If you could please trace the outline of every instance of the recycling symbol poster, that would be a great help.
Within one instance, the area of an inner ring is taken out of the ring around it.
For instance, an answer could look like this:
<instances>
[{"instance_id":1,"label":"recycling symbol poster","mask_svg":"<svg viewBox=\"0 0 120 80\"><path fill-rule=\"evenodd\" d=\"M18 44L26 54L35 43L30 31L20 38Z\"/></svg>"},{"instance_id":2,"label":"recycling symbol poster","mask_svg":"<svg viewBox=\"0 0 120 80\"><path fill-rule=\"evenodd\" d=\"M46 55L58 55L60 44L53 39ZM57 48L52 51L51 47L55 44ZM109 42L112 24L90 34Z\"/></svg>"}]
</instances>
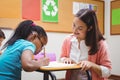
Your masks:
<instances>
[{"instance_id":1,"label":"recycling symbol poster","mask_svg":"<svg viewBox=\"0 0 120 80\"><path fill-rule=\"evenodd\" d=\"M58 0L42 0L42 21L47 22L58 22Z\"/></svg>"}]
</instances>

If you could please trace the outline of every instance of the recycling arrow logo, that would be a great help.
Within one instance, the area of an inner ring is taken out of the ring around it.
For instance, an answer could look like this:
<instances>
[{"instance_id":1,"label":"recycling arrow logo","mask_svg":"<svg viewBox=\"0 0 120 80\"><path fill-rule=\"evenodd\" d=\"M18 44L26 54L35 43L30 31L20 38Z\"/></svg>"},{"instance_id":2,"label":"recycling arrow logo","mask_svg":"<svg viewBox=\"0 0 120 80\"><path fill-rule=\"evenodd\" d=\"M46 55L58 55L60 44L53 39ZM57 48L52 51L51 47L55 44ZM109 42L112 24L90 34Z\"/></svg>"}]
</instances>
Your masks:
<instances>
[{"instance_id":1,"label":"recycling arrow logo","mask_svg":"<svg viewBox=\"0 0 120 80\"><path fill-rule=\"evenodd\" d=\"M43 8L42 8L46 16L52 16L52 17L56 16L58 12L58 8L56 2L53 0L45 0L47 1L43 4Z\"/></svg>"}]
</instances>

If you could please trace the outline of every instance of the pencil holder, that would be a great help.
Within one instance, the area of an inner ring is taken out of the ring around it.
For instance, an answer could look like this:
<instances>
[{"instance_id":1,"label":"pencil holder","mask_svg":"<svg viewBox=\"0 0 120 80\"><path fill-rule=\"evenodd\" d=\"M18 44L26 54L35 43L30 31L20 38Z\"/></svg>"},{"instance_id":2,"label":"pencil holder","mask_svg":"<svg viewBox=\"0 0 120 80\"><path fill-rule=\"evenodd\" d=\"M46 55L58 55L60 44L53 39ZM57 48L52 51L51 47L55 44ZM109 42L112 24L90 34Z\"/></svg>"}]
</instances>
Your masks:
<instances>
[{"instance_id":1,"label":"pencil holder","mask_svg":"<svg viewBox=\"0 0 120 80\"><path fill-rule=\"evenodd\" d=\"M47 56L50 60L51 61L56 61L56 54L54 53L46 53L46 58ZM39 53L35 55L34 56L35 59L39 59L43 57L44 57L44 53L40 52L42 53Z\"/></svg>"}]
</instances>

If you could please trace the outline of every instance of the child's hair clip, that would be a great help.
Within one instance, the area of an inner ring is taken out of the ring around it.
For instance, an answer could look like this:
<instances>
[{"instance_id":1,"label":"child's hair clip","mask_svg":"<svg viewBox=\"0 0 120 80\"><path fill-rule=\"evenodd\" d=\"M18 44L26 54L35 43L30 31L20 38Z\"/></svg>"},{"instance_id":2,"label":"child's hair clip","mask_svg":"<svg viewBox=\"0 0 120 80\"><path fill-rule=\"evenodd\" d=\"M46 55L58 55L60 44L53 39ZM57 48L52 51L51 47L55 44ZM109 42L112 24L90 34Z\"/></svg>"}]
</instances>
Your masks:
<instances>
[{"instance_id":1,"label":"child's hair clip","mask_svg":"<svg viewBox=\"0 0 120 80\"><path fill-rule=\"evenodd\" d=\"M30 24L33 26L36 26L36 24L34 23Z\"/></svg>"}]
</instances>

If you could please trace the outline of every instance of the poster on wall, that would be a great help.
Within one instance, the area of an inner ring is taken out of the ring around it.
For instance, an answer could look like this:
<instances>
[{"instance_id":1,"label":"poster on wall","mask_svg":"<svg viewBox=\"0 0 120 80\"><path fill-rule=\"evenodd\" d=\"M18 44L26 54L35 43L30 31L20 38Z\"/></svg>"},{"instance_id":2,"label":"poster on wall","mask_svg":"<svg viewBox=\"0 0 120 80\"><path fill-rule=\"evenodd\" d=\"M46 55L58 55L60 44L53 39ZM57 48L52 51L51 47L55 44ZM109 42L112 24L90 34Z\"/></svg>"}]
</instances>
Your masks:
<instances>
[{"instance_id":1,"label":"poster on wall","mask_svg":"<svg viewBox=\"0 0 120 80\"><path fill-rule=\"evenodd\" d=\"M75 14L81 9L90 9L95 11L96 13L97 11L97 6L93 4L84 3L80 2L73 2L73 14Z\"/></svg>"},{"instance_id":2,"label":"poster on wall","mask_svg":"<svg viewBox=\"0 0 120 80\"><path fill-rule=\"evenodd\" d=\"M22 0L22 19L27 19L36 20L40 20L40 0Z\"/></svg>"},{"instance_id":3,"label":"poster on wall","mask_svg":"<svg viewBox=\"0 0 120 80\"><path fill-rule=\"evenodd\" d=\"M113 9L112 12L112 25L120 25L120 8L116 8L118 9Z\"/></svg>"},{"instance_id":4,"label":"poster on wall","mask_svg":"<svg viewBox=\"0 0 120 80\"><path fill-rule=\"evenodd\" d=\"M111 4L111 17L110 15L111 19L111 23L110 34L115 35L120 35L120 1L119 0L117 1L112 1Z\"/></svg>"},{"instance_id":5,"label":"poster on wall","mask_svg":"<svg viewBox=\"0 0 120 80\"><path fill-rule=\"evenodd\" d=\"M58 22L58 0L42 0L42 21L45 22Z\"/></svg>"}]
</instances>

